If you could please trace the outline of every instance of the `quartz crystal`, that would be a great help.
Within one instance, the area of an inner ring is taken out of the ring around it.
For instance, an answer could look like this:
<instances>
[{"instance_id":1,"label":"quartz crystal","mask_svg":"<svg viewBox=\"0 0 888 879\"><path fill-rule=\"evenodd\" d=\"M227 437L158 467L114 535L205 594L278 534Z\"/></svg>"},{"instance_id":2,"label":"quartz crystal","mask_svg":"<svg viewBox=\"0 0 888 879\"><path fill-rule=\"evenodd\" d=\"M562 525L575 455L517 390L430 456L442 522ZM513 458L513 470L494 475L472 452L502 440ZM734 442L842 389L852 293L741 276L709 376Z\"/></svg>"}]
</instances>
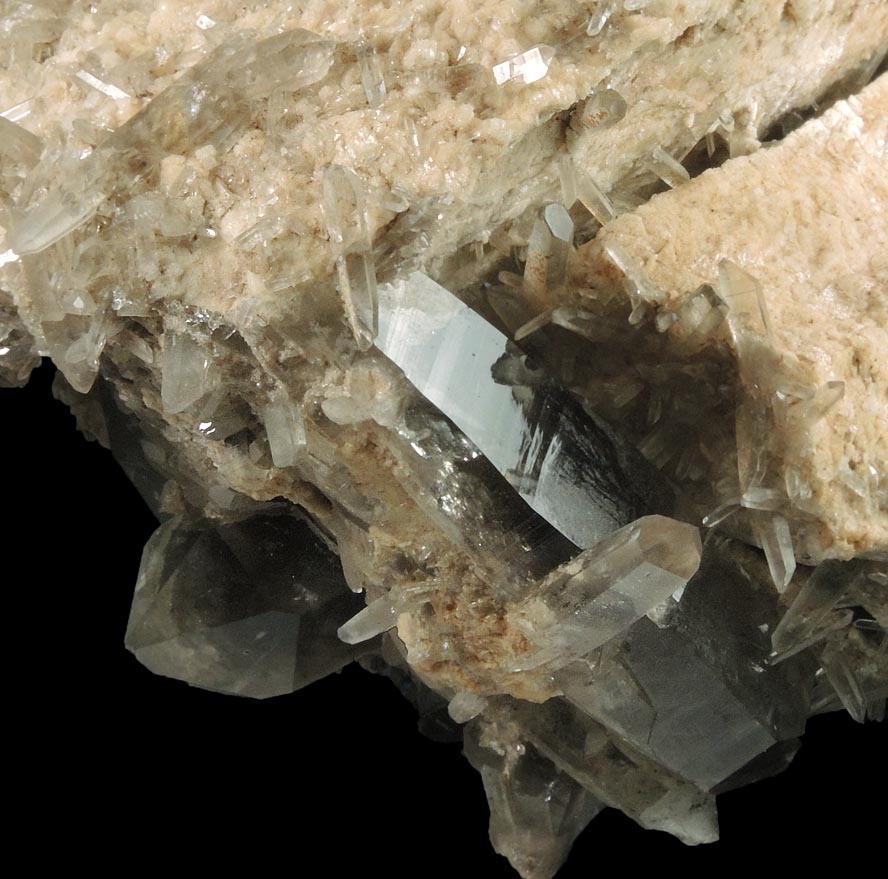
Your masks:
<instances>
[{"instance_id":1,"label":"quartz crystal","mask_svg":"<svg viewBox=\"0 0 888 879\"><path fill-rule=\"evenodd\" d=\"M286 695L354 661L393 680L417 709L422 730L435 739L461 740L490 808L490 842L527 879L551 879L578 835L607 806L692 845L718 839L717 795L786 767L812 714L843 710L862 723L884 718L888 696L888 194L888 4L871 0L775 2L624 0L530 5L480 0L467 16L449 0L407 0L397 4L97 0L79 5L47 0L0 11L0 387L21 386L44 355L58 367L55 389L86 433L110 449L160 522L144 551L125 640L149 669L209 690L261 698Z\"/></svg>"},{"instance_id":2,"label":"quartz crystal","mask_svg":"<svg viewBox=\"0 0 888 879\"><path fill-rule=\"evenodd\" d=\"M289 693L342 668L359 654L336 637L337 623L347 618L362 602L345 587L338 559L304 521L287 510L271 511L227 525L169 519L153 534L144 551L126 634L126 644L147 667L159 674L182 678L196 686L233 694L264 698Z\"/></svg>"}]
</instances>

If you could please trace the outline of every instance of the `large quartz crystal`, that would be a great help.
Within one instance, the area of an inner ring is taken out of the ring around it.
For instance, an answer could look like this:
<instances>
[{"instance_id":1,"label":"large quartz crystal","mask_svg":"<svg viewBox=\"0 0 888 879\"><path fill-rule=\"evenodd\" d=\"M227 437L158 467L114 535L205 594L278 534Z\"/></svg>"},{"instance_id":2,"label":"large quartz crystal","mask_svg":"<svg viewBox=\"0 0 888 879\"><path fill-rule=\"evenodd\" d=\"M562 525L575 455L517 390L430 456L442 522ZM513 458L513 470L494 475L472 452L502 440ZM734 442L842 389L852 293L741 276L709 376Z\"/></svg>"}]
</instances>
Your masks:
<instances>
[{"instance_id":1,"label":"large quartz crystal","mask_svg":"<svg viewBox=\"0 0 888 879\"><path fill-rule=\"evenodd\" d=\"M888 133L888 4L880 0L546 2L411 0L402 3L169 0L154 2L43 0L0 9L0 386L21 386L43 356L57 366L56 394L73 409L82 430L109 447L161 523L143 552L125 643L149 669L213 691L265 698L286 695L354 661L393 680L418 709L426 732L461 737L490 804L490 842L527 879L551 878L586 825L606 806L692 845L717 839L716 795L786 766L811 715L843 709L858 721L883 719L888 695Z\"/></svg>"}]
</instances>

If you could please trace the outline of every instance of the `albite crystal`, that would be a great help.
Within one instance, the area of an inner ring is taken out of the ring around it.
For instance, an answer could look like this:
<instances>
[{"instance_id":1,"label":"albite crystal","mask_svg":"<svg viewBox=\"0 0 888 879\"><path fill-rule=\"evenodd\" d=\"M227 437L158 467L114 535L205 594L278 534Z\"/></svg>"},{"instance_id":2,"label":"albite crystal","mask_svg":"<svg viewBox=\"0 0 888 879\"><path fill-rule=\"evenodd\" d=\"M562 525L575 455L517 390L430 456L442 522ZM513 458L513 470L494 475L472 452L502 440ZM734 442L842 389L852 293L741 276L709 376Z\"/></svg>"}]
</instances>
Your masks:
<instances>
[{"instance_id":1,"label":"albite crystal","mask_svg":"<svg viewBox=\"0 0 888 879\"><path fill-rule=\"evenodd\" d=\"M392 679L414 705L429 737L462 742L490 804L490 841L526 879L553 877L576 837L605 805L692 845L717 839L716 795L785 768L811 715L843 709L859 722L884 718L888 696L888 364L886 143L888 4L879 1L625 0L530 5L480 0L467 12L449 0L407 0L396 4L97 0L83 5L49 1L0 12L0 387L20 386L44 355L58 367L55 389L85 433L110 448L161 523L144 550L125 643L149 669L214 691L259 697L285 695L353 662Z\"/></svg>"}]
</instances>

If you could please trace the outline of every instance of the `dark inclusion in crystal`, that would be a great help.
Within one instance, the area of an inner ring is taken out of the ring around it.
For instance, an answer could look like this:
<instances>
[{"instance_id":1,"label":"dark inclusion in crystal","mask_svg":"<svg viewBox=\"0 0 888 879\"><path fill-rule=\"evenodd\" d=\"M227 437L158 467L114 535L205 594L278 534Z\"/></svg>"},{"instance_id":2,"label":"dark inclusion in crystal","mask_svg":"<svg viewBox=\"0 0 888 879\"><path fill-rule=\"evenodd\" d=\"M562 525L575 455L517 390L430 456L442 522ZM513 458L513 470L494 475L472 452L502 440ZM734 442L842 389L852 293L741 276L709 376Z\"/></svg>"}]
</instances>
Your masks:
<instances>
[{"instance_id":1,"label":"dark inclusion in crystal","mask_svg":"<svg viewBox=\"0 0 888 879\"><path fill-rule=\"evenodd\" d=\"M230 524L172 519L161 525L146 544L126 634L126 645L152 672L185 680L192 685L227 693L263 698L291 692L340 669L368 648L348 646L338 639L335 630L364 606L363 598L347 589L339 560L304 519L285 509Z\"/></svg>"}]
</instances>

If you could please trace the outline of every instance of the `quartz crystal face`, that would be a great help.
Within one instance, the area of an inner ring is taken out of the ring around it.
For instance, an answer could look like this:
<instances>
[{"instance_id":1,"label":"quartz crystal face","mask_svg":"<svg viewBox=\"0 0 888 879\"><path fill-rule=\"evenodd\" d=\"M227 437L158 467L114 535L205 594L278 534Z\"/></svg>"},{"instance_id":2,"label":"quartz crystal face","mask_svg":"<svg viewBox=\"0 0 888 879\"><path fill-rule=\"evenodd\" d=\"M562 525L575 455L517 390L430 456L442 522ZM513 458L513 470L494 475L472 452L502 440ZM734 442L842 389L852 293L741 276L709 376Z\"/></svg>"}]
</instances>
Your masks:
<instances>
[{"instance_id":1,"label":"quartz crystal face","mask_svg":"<svg viewBox=\"0 0 888 879\"><path fill-rule=\"evenodd\" d=\"M55 389L87 435L110 449L159 522L143 553L124 643L149 670L218 693L278 700L354 662L391 679L416 708L428 736L461 743L490 807L490 842L525 879L552 878L582 830L607 806L693 846L718 839L717 795L777 772L793 758L809 717L842 710L861 723L883 720L888 696L888 103L888 4L866 0L800 3L639 0L529 4L482 0L469 14L449 0L392 4L98 0L90 6L51 0L0 12L0 386L20 387L44 356L57 367Z\"/></svg>"}]
</instances>

